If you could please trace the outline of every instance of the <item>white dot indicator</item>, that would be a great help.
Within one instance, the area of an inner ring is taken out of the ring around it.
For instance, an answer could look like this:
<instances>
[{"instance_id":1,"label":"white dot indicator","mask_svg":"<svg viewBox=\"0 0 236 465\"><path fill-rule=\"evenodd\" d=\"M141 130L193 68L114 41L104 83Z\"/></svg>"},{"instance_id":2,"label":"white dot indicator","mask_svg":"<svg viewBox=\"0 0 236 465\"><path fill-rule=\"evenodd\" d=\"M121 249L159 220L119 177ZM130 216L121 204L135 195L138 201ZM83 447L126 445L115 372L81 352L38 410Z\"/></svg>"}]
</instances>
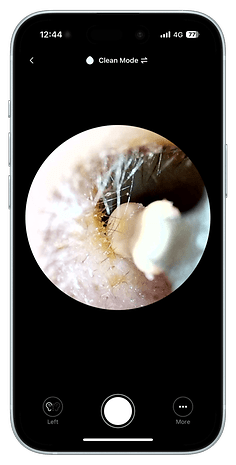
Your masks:
<instances>
[{"instance_id":1,"label":"white dot indicator","mask_svg":"<svg viewBox=\"0 0 236 465\"><path fill-rule=\"evenodd\" d=\"M105 400L102 406L102 415L104 420L111 426L119 428L120 427L127 426L132 420L134 416L134 408L133 403L125 397L116 395L118 396L113 396Z\"/></svg>"},{"instance_id":2,"label":"white dot indicator","mask_svg":"<svg viewBox=\"0 0 236 465\"><path fill-rule=\"evenodd\" d=\"M88 56L86 59L86 63L90 65L94 63L94 60L92 56Z\"/></svg>"}]
</instances>

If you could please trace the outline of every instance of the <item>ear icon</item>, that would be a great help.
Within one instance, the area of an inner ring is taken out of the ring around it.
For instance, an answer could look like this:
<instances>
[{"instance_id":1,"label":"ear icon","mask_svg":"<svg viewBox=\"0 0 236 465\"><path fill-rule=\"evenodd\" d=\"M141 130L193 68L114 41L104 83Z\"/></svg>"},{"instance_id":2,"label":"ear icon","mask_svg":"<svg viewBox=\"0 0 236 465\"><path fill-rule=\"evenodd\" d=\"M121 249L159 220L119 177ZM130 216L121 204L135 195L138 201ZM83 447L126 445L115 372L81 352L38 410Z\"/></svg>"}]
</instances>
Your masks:
<instances>
[{"instance_id":1,"label":"ear icon","mask_svg":"<svg viewBox=\"0 0 236 465\"><path fill-rule=\"evenodd\" d=\"M51 411L53 406L54 405L50 402L47 402L45 405L48 411Z\"/></svg>"},{"instance_id":2,"label":"ear icon","mask_svg":"<svg viewBox=\"0 0 236 465\"><path fill-rule=\"evenodd\" d=\"M58 411L59 407L60 409L60 404L61 403L57 402L53 405L55 411Z\"/></svg>"}]
</instances>

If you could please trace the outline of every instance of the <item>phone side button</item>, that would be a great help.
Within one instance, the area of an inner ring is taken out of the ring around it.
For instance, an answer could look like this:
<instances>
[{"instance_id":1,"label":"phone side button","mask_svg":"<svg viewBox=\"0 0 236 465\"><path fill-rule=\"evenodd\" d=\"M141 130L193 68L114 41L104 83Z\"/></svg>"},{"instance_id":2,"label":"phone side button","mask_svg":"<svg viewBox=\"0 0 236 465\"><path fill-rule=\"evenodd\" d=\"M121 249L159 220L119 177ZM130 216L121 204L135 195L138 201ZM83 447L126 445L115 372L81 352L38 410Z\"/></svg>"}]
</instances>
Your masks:
<instances>
[{"instance_id":1,"label":"phone side button","mask_svg":"<svg viewBox=\"0 0 236 465\"><path fill-rule=\"evenodd\" d=\"M228 196L228 144L226 144L225 147L225 195L227 199Z\"/></svg>"},{"instance_id":2,"label":"phone side button","mask_svg":"<svg viewBox=\"0 0 236 465\"><path fill-rule=\"evenodd\" d=\"M11 134L9 131L8 136L8 166L10 166L11 162Z\"/></svg>"},{"instance_id":3,"label":"phone side button","mask_svg":"<svg viewBox=\"0 0 236 465\"><path fill-rule=\"evenodd\" d=\"M10 210L10 199L11 191L10 186L11 188L10 180L10 176L7 175L6 190L6 209L9 210Z\"/></svg>"},{"instance_id":4,"label":"phone side button","mask_svg":"<svg viewBox=\"0 0 236 465\"><path fill-rule=\"evenodd\" d=\"M10 118L10 109L11 105L10 104L10 100L6 100L5 107L5 112L6 118Z\"/></svg>"},{"instance_id":5,"label":"phone side button","mask_svg":"<svg viewBox=\"0 0 236 465\"><path fill-rule=\"evenodd\" d=\"M10 210L11 206L11 179L9 174L8 179L8 207Z\"/></svg>"}]
</instances>

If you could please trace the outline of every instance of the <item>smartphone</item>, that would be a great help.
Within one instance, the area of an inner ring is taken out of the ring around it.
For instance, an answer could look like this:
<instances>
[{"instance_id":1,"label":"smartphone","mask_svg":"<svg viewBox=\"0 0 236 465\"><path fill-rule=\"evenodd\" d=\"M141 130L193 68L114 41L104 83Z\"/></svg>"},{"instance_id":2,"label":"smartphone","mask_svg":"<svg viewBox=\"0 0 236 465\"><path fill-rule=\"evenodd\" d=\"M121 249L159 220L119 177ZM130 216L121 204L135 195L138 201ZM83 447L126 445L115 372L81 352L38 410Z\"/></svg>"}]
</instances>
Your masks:
<instances>
[{"instance_id":1,"label":"smartphone","mask_svg":"<svg viewBox=\"0 0 236 465\"><path fill-rule=\"evenodd\" d=\"M10 127L9 166L9 202L11 221L11 423L16 438L29 450L47 454L188 454L206 450L216 442L222 433L225 417L225 204L226 195L225 86L225 42L220 28L214 20L202 13L178 11L46 11L30 15L19 24L13 34L11 45L11 94L9 104Z\"/></svg>"}]
</instances>

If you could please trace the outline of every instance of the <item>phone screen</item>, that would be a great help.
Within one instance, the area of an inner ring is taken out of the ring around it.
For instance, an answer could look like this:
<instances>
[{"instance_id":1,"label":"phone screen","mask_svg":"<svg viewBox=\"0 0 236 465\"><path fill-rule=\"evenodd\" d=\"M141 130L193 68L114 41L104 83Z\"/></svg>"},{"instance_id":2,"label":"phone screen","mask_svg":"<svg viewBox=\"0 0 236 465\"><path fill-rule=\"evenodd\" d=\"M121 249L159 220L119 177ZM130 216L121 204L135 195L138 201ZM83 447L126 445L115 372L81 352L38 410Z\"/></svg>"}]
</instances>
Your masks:
<instances>
[{"instance_id":1,"label":"phone screen","mask_svg":"<svg viewBox=\"0 0 236 465\"><path fill-rule=\"evenodd\" d=\"M225 200L224 115L224 42L220 29L209 17L195 13L131 12L127 13L91 12L47 12L33 15L21 23L15 31L12 42L11 123L12 313L12 422L14 431L19 440L30 449L47 453L188 453L206 449L219 438L224 420L224 333L224 204Z\"/></svg>"}]
</instances>

